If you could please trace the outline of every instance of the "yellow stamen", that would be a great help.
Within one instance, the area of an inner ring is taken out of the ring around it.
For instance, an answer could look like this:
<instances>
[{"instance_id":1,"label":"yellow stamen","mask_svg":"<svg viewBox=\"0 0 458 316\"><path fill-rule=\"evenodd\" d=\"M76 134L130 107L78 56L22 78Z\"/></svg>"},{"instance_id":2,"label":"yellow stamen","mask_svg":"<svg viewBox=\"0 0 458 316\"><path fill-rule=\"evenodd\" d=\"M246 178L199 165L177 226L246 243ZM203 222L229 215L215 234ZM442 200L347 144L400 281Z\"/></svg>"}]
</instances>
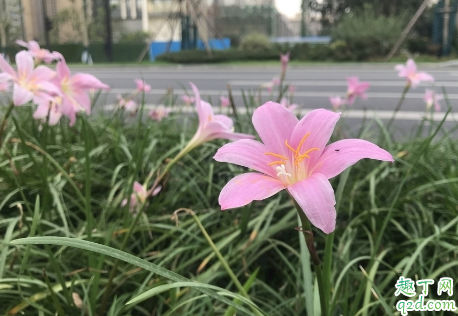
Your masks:
<instances>
[{"instance_id":1,"label":"yellow stamen","mask_svg":"<svg viewBox=\"0 0 458 316\"><path fill-rule=\"evenodd\" d=\"M311 133L310 132L305 135L304 136L300 142L297 148L297 152L299 153L302 145L304 142L308 137Z\"/></svg>"},{"instance_id":2,"label":"yellow stamen","mask_svg":"<svg viewBox=\"0 0 458 316\"><path fill-rule=\"evenodd\" d=\"M289 160L288 158L282 155L277 154L269 152L267 152L263 154L268 155L269 155L280 158L285 160Z\"/></svg>"},{"instance_id":3,"label":"yellow stamen","mask_svg":"<svg viewBox=\"0 0 458 316\"><path fill-rule=\"evenodd\" d=\"M296 154L297 154L297 150L296 150L289 145L287 140L285 140L285 144L287 147L288 148Z\"/></svg>"},{"instance_id":4,"label":"yellow stamen","mask_svg":"<svg viewBox=\"0 0 458 316\"><path fill-rule=\"evenodd\" d=\"M276 161L269 163L268 166L271 166L277 164L285 164L285 162L283 161Z\"/></svg>"}]
</instances>

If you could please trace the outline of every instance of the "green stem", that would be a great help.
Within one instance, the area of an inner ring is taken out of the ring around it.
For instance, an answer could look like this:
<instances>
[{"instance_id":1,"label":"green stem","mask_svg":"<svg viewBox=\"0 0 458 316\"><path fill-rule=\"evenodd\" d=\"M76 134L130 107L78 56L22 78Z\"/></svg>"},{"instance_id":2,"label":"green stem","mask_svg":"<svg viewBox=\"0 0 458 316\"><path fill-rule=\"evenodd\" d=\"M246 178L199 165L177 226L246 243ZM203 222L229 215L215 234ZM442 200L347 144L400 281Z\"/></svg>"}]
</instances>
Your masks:
<instances>
[{"instance_id":1,"label":"green stem","mask_svg":"<svg viewBox=\"0 0 458 316\"><path fill-rule=\"evenodd\" d=\"M317 279L319 293L320 299L321 311L321 315L327 316L327 311L328 303L326 299L323 277L321 263L314 245L314 240L313 235L312 228L308 219L302 209L295 200L293 200L295 205L302 224L302 232L304 236L307 246L309 250L312 261L315 268L315 272Z\"/></svg>"},{"instance_id":2,"label":"green stem","mask_svg":"<svg viewBox=\"0 0 458 316\"><path fill-rule=\"evenodd\" d=\"M7 120L11 113L14 107L14 103L12 102L11 102L2 120L2 122L0 126L0 148L2 147L3 141L3 134L6 127Z\"/></svg>"},{"instance_id":3,"label":"green stem","mask_svg":"<svg viewBox=\"0 0 458 316\"><path fill-rule=\"evenodd\" d=\"M387 130L389 130L395 119L397 113L400 109L405 99L406 95L410 88L410 84L406 84L401 97L393 113L393 115L388 124L387 125Z\"/></svg>"},{"instance_id":4,"label":"green stem","mask_svg":"<svg viewBox=\"0 0 458 316\"><path fill-rule=\"evenodd\" d=\"M279 84L279 95L277 101L277 103L280 103L283 95L283 83L285 78L286 72L287 71L282 71Z\"/></svg>"}]
</instances>

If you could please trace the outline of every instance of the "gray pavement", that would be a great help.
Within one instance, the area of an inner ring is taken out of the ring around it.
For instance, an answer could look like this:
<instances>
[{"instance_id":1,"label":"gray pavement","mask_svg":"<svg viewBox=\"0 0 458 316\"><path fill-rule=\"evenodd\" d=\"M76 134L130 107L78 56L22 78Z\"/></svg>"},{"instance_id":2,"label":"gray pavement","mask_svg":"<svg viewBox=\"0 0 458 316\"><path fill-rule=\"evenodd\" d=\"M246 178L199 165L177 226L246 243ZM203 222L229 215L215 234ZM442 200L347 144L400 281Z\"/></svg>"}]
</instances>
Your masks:
<instances>
[{"instance_id":1,"label":"gray pavement","mask_svg":"<svg viewBox=\"0 0 458 316\"><path fill-rule=\"evenodd\" d=\"M211 99L213 106L219 106L219 95L227 95L226 85L231 84L236 105L243 107L242 89L246 93L255 93L261 85L280 75L280 67L240 66L163 66L159 67L85 68L75 68L72 72L89 72L111 86L112 90L101 98L100 104L115 104L117 94L126 95L135 88L134 78L142 78L152 86L152 91L145 96L145 101L148 106L154 106L162 103L161 99L169 88L173 88L175 94L179 96L185 93L183 87L190 92L188 82L193 81L201 91L202 97L206 100ZM347 88L346 78L350 76L358 76L361 81L368 81L372 84L368 91L368 100L358 100L347 113L348 118L358 120L366 114L365 110L369 110L371 115L376 115L382 119L389 119L401 95L406 81L398 77L393 64L352 64L350 65L302 66L290 67L285 81L297 87L294 97L294 102L299 104L300 108L306 110L321 108L332 109L328 97L338 95L344 96ZM458 110L458 67L442 67L438 65L420 65L418 70L428 72L436 78L434 85L439 94L445 89L449 101L454 110ZM432 84L422 83L419 87L410 90L401 110L398 115L397 122L407 126L414 126L424 114L425 104L423 97L426 88L430 88ZM262 93L263 102L273 100L265 88ZM448 125L453 126L455 119L452 115L448 120ZM437 113L434 118L439 121L444 114ZM441 101L442 109L446 110L446 101Z\"/></svg>"}]
</instances>

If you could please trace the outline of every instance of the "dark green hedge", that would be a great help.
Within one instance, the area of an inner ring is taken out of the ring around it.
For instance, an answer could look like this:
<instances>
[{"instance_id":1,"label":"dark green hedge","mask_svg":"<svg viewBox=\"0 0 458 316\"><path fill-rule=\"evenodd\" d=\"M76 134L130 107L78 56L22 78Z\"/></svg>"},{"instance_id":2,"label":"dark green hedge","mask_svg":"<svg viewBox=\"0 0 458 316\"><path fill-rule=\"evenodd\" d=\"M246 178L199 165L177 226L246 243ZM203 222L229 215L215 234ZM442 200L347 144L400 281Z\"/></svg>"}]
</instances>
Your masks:
<instances>
[{"instance_id":1,"label":"dark green hedge","mask_svg":"<svg viewBox=\"0 0 458 316\"><path fill-rule=\"evenodd\" d=\"M218 63L232 61L259 60L279 60L279 52L273 50L271 51L248 52L235 49L227 49L229 50L213 51L211 56L208 55L206 51L198 50L190 50L163 54L158 56L155 60L165 62L185 64L214 63Z\"/></svg>"},{"instance_id":2,"label":"dark green hedge","mask_svg":"<svg viewBox=\"0 0 458 316\"><path fill-rule=\"evenodd\" d=\"M113 44L113 54L114 62L135 62L146 45L142 42L133 42L131 43L119 43ZM59 51L69 63L81 63L81 54L84 48L82 44L74 43L70 44L53 44L48 48L52 51ZM92 43L89 48L92 58L95 63L99 63L108 62L105 52L105 43ZM12 60L15 54L22 49L20 46L15 45L7 48L7 53ZM146 54L144 60L148 58L148 54Z\"/></svg>"}]
</instances>

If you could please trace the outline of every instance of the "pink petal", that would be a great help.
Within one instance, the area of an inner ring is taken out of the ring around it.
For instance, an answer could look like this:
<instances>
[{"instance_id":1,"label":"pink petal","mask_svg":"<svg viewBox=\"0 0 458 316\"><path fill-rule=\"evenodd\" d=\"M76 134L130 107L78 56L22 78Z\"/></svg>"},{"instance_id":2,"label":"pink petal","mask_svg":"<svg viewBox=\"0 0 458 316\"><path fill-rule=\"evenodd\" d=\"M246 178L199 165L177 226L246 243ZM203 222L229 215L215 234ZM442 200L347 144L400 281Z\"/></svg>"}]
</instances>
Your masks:
<instances>
[{"instance_id":1,"label":"pink petal","mask_svg":"<svg viewBox=\"0 0 458 316\"><path fill-rule=\"evenodd\" d=\"M274 157L264 154L270 151L268 149L264 144L254 140L243 139L232 143L226 144L218 150L213 158L217 161L235 164L255 170L275 178L277 173L273 167L268 165L270 163L278 159Z\"/></svg>"},{"instance_id":2,"label":"pink petal","mask_svg":"<svg viewBox=\"0 0 458 316\"><path fill-rule=\"evenodd\" d=\"M33 98L33 93L25 89L19 85L18 84L14 84L13 95L13 101L14 105L19 106L24 104L32 100Z\"/></svg>"},{"instance_id":3,"label":"pink petal","mask_svg":"<svg viewBox=\"0 0 458 316\"><path fill-rule=\"evenodd\" d=\"M262 174L256 173L246 173L237 176L229 181L222 190L219 197L219 202L222 210L240 207L248 204L255 200L262 200L274 195L285 188L284 184L278 180Z\"/></svg>"},{"instance_id":4,"label":"pink petal","mask_svg":"<svg viewBox=\"0 0 458 316\"><path fill-rule=\"evenodd\" d=\"M195 97L194 96L196 109L198 115L199 121L199 130L208 120L208 118L213 116L213 112L212 108L210 104L201 100L200 93L198 89L194 83L190 82L191 87L194 93Z\"/></svg>"},{"instance_id":5,"label":"pink petal","mask_svg":"<svg viewBox=\"0 0 458 316\"><path fill-rule=\"evenodd\" d=\"M22 40L16 40L15 43L20 46L27 48L28 48L29 44L28 46L28 43Z\"/></svg>"},{"instance_id":6,"label":"pink petal","mask_svg":"<svg viewBox=\"0 0 458 316\"><path fill-rule=\"evenodd\" d=\"M400 64L395 66L395 70L399 71L398 72L398 76L401 77L407 77L407 72L406 67L407 66L403 65Z\"/></svg>"},{"instance_id":7,"label":"pink petal","mask_svg":"<svg viewBox=\"0 0 458 316\"><path fill-rule=\"evenodd\" d=\"M227 130L232 129L233 125L233 120L227 116L225 115L214 115L213 119L218 122L222 124Z\"/></svg>"},{"instance_id":8,"label":"pink petal","mask_svg":"<svg viewBox=\"0 0 458 316\"><path fill-rule=\"evenodd\" d=\"M143 193L147 191L144 188L139 182L135 181L133 187L133 188L136 193Z\"/></svg>"},{"instance_id":9,"label":"pink petal","mask_svg":"<svg viewBox=\"0 0 458 316\"><path fill-rule=\"evenodd\" d=\"M28 46L29 50L33 51L36 52L34 51L38 51L40 50L40 46L39 46L38 42L37 42L33 40L28 42Z\"/></svg>"},{"instance_id":10,"label":"pink petal","mask_svg":"<svg viewBox=\"0 0 458 316\"><path fill-rule=\"evenodd\" d=\"M161 189L162 191L162 186L159 185L159 186L154 189L151 194L151 196L155 196L160 193Z\"/></svg>"},{"instance_id":11,"label":"pink petal","mask_svg":"<svg viewBox=\"0 0 458 316\"><path fill-rule=\"evenodd\" d=\"M36 110L33 114L33 118L36 119L43 119L47 117L49 110L49 103L45 104L43 104L38 106Z\"/></svg>"},{"instance_id":12,"label":"pink petal","mask_svg":"<svg viewBox=\"0 0 458 316\"><path fill-rule=\"evenodd\" d=\"M33 77L38 81L49 81L55 77L56 76L56 72L49 68L45 66L38 66L33 72Z\"/></svg>"},{"instance_id":13,"label":"pink petal","mask_svg":"<svg viewBox=\"0 0 458 316\"><path fill-rule=\"evenodd\" d=\"M431 75L427 73L423 72L419 72L418 74L417 72L417 76L418 80L423 81L434 82L434 77Z\"/></svg>"},{"instance_id":14,"label":"pink petal","mask_svg":"<svg viewBox=\"0 0 458 316\"><path fill-rule=\"evenodd\" d=\"M37 86L41 89L40 90L50 93L58 95L62 95L62 92L60 88L55 85L52 81L46 82L41 81Z\"/></svg>"},{"instance_id":15,"label":"pink petal","mask_svg":"<svg viewBox=\"0 0 458 316\"><path fill-rule=\"evenodd\" d=\"M0 53L0 69L4 72L9 75L13 78L17 78L17 74L16 72L11 66L4 58Z\"/></svg>"},{"instance_id":16,"label":"pink petal","mask_svg":"<svg viewBox=\"0 0 458 316\"><path fill-rule=\"evenodd\" d=\"M417 71L417 67L413 59L408 59L407 63L406 64L406 72L409 73L416 73Z\"/></svg>"},{"instance_id":17,"label":"pink petal","mask_svg":"<svg viewBox=\"0 0 458 316\"><path fill-rule=\"evenodd\" d=\"M335 177L347 168L362 159L365 158L394 162L393 158L391 154L385 150L370 142L358 139L345 139L332 143L325 148L321 156L312 171L312 173L318 173L322 174L329 179Z\"/></svg>"},{"instance_id":18,"label":"pink petal","mask_svg":"<svg viewBox=\"0 0 458 316\"><path fill-rule=\"evenodd\" d=\"M53 107L55 108L52 108L49 114L49 120L48 124L51 126L52 126L56 125L59 121L62 115L62 114L59 110L57 106Z\"/></svg>"},{"instance_id":19,"label":"pink petal","mask_svg":"<svg viewBox=\"0 0 458 316\"><path fill-rule=\"evenodd\" d=\"M245 139L253 139L255 138L253 135L241 133L227 132L219 132L221 133L217 133L213 134L211 139L208 140L219 139L226 139L234 141Z\"/></svg>"},{"instance_id":20,"label":"pink petal","mask_svg":"<svg viewBox=\"0 0 458 316\"><path fill-rule=\"evenodd\" d=\"M336 203L333 189L326 177L320 174L314 174L306 179L295 183L287 188L289 192L302 209L309 220L313 225L320 229L325 233L328 234L334 231L336 223L336 211L334 207Z\"/></svg>"},{"instance_id":21,"label":"pink petal","mask_svg":"<svg viewBox=\"0 0 458 316\"><path fill-rule=\"evenodd\" d=\"M89 97L85 91L80 91L82 90L78 91L74 91L73 98L84 110L85 113L89 115L91 114L91 101Z\"/></svg>"},{"instance_id":22,"label":"pink petal","mask_svg":"<svg viewBox=\"0 0 458 316\"><path fill-rule=\"evenodd\" d=\"M16 63L18 71L18 73L20 77L24 76L28 76L31 75L34 69L34 62L33 58L29 53L25 51L22 51L16 54Z\"/></svg>"},{"instance_id":23,"label":"pink petal","mask_svg":"<svg viewBox=\"0 0 458 316\"><path fill-rule=\"evenodd\" d=\"M254 126L264 144L269 148L271 152L278 154L289 156L290 152L286 146L285 141L289 141L294 128L298 124L298 120L294 114L283 106L277 103L272 102L268 102L257 108L254 112L252 120Z\"/></svg>"},{"instance_id":24,"label":"pink petal","mask_svg":"<svg viewBox=\"0 0 458 316\"><path fill-rule=\"evenodd\" d=\"M58 76L60 80L67 78L67 79L70 78L71 74L70 70L64 58L61 61L57 63L56 69Z\"/></svg>"},{"instance_id":25,"label":"pink petal","mask_svg":"<svg viewBox=\"0 0 458 316\"><path fill-rule=\"evenodd\" d=\"M9 74L5 73L0 73L0 83L1 83L11 80L11 76Z\"/></svg>"},{"instance_id":26,"label":"pink petal","mask_svg":"<svg viewBox=\"0 0 458 316\"><path fill-rule=\"evenodd\" d=\"M71 80L72 82L72 86L76 89L86 90L91 89L102 89L109 90L110 88L109 86L103 83L93 75L82 73L78 73L73 76Z\"/></svg>"},{"instance_id":27,"label":"pink petal","mask_svg":"<svg viewBox=\"0 0 458 316\"><path fill-rule=\"evenodd\" d=\"M306 134L310 133L301 146L301 154L312 148L318 148L319 150L312 151L307 155L311 156L305 160L307 166L314 166L316 162L321 155L333 132L335 126L340 117L340 113L335 113L335 112L323 109L317 109L308 113L301 119L292 132L290 145L296 149Z\"/></svg>"}]
</instances>

